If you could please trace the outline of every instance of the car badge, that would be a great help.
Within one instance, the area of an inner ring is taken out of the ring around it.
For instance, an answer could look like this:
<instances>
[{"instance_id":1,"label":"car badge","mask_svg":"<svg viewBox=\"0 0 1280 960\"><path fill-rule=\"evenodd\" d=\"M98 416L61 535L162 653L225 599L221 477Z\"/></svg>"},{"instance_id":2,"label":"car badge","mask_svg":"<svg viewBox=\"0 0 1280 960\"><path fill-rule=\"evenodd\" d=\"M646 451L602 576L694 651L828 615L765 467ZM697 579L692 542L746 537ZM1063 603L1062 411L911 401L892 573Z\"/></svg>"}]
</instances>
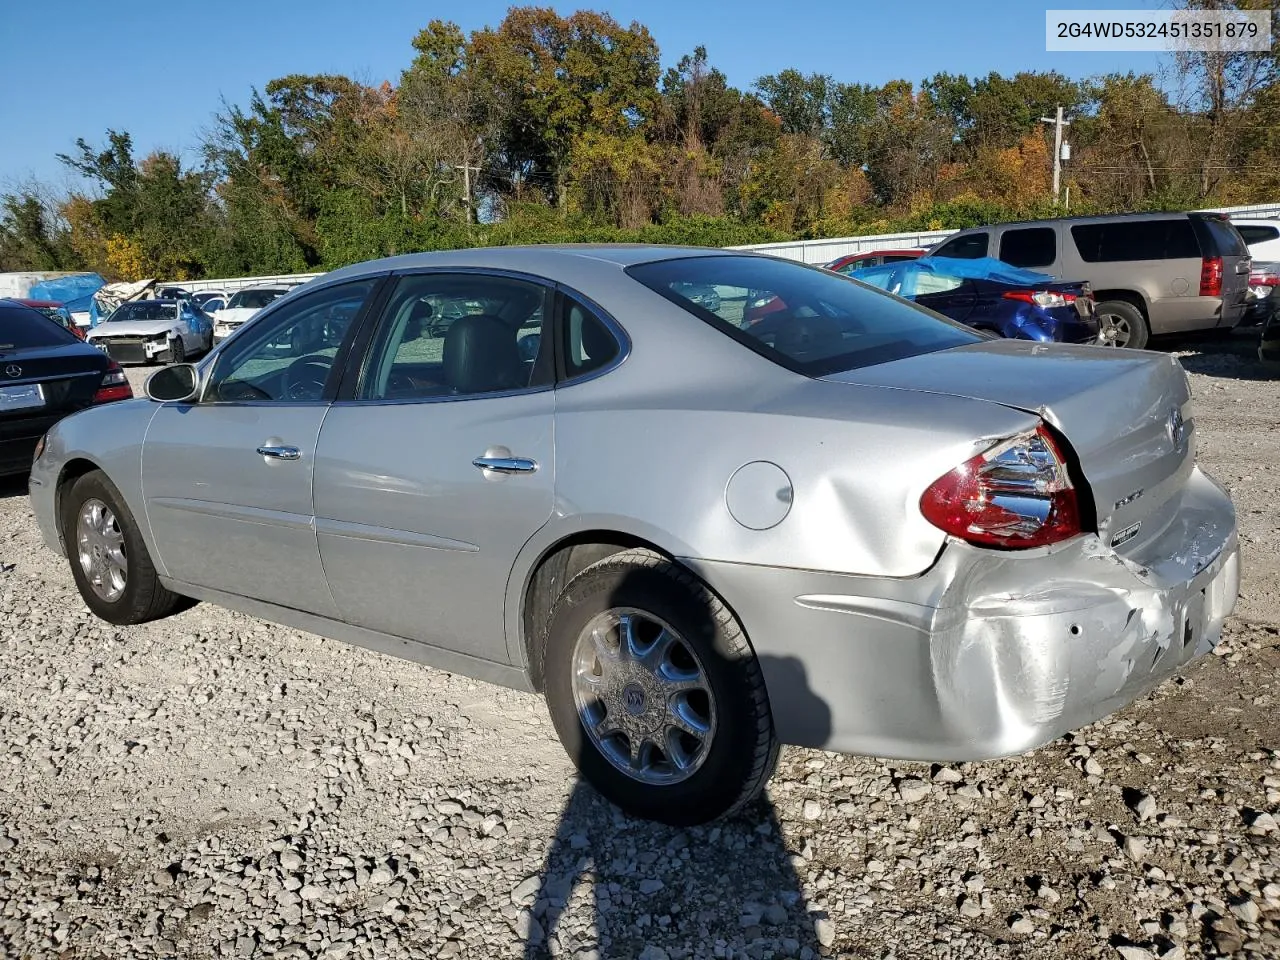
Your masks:
<instances>
[{"instance_id":1,"label":"car badge","mask_svg":"<svg viewBox=\"0 0 1280 960\"><path fill-rule=\"evenodd\" d=\"M1178 448L1182 446L1186 435L1186 429L1183 417L1179 408L1173 407L1170 413L1167 427L1169 435L1174 447Z\"/></svg>"},{"instance_id":2,"label":"car badge","mask_svg":"<svg viewBox=\"0 0 1280 960\"><path fill-rule=\"evenodd\" d=\"M5 374L11 378L18 378L22 373L22 368L16 364L10 364L5 367Z\"/></svg>"}]
</instances>

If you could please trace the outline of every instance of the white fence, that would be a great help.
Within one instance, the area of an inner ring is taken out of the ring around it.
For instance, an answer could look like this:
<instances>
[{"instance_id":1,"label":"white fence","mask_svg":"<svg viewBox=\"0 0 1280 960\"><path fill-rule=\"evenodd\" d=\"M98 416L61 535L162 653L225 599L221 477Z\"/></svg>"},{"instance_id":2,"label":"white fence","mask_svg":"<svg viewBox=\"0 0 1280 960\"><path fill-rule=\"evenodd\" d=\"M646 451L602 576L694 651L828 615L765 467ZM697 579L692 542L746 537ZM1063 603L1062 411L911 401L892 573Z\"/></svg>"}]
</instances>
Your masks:
<instances>
[{"instance_id":1,"label":"white fence","mask_svg":"<svg viewBox=\"0 0 1280 960\"><path fill-rule=\"evenodd\" d=\"M303 282L323 275L323 273L306 273L300 274L234 278L181 281L172 281L172 285L179 286L193 293L210 290L234 291L246 287L264 284L289 282L294 283Z\"/></svg>"},{"instance_id":2,"label":"white fence","mask_svg":"<svg viewBox=\"0 0 1280 960\"><path fill-rule=\"evenodd\" d=\"M959 231L941 230L850 237L749 245L730 248L764 253L809 264L825 264L841 256L873 250L927 248ZM1236 207L1223 207L1201 212L1219 212L1242 218L1259 218L1280 217L1280 203Z\"/></svg>"}]
</instances>

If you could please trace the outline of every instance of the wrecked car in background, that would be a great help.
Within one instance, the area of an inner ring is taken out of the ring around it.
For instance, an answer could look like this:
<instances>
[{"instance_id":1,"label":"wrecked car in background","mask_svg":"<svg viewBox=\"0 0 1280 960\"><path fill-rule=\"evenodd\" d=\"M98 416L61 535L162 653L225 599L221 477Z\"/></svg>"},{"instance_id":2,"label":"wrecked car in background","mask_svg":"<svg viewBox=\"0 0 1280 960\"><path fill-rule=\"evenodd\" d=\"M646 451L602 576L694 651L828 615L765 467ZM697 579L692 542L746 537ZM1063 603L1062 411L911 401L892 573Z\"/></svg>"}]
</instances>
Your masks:
<instances>
[{"instance_id":1,"label":"wrecked car in background","mask_svg":"<svg viewBox=\"0 0 1280 960\"><path fill-rule=\"evenodd\" d=\"M1007 338L1069 343L1098 343L1099 325L1088 284L1077 282L1061 282L1047 275L1014 267L993 258L959 259L925 258L855 270L847 276L887 291L976 329Z\"/></svg>"},{"instance_id":2,"label":"wrecked car in background","mask_svg":"<svg viewBox=\"0 0 1280 960\"><path fill-rule=\"evenodd\" d=\"M662 247L541 247L417 254L343 268L272 304L201 364L167 367L148 381L149 402L86 410L51 429L31 470L30 499L46 544L68 557L71 574L91 611L116 625L165 617L193 597L486 680L543 692L567 753L600 792L631 813L675 824L694 824L740 809L763 789L783 743L912 760L971 760L1022 753L1120 708L1216 645L1239 590L1239 546L1230 496L1196 466L1196 426L1186 374L1172 356L992 338L881 291L822 270L764 256ZM485 308L449 322L442 344L427 329L434 303L484 301ZM787 306L748 326L741 305L767 295Z\"/></svg>"},{"instance_id":3,"label":"wrecked car in background","mask_svg":"<svg viewBox=\"0 0 1280 960\"><path fill-rule=\"evenodd\" d=\"M213 322L193 302L183 299L151 299L126 302L88 332L86 340L120 363L184 362L188 358L213 349Z\"/></svg>"}]
</instances>

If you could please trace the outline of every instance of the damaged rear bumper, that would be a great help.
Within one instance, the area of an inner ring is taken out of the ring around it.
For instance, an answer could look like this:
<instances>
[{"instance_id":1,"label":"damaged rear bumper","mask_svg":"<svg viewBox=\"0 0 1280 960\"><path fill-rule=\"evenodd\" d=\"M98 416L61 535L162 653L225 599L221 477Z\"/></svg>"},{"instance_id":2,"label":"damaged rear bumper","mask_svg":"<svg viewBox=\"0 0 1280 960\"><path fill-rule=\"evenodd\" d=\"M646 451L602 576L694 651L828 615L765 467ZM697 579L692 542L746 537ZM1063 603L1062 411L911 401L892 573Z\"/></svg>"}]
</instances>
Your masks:
<instances>
[{"instance_id":1,"label":"damaged rear bumper","mask_svg":"<svg viewBox=\"0 0 1280 960\"><path fill-rule=\"evenodd\" d=\"M1237 598L1240 574L1234 509L1226 492L1197 468L1188 479L1175 519L1134 556L1123 557L1091 535L1037 551L1000 552L951 541L930 571L912 579L875 578L687 560L739 614L762 665L778 734L783 742L890 758L949 761L976 760L1022 753L1117 710L1214 647Z\"/></svg>"}]
</instances>

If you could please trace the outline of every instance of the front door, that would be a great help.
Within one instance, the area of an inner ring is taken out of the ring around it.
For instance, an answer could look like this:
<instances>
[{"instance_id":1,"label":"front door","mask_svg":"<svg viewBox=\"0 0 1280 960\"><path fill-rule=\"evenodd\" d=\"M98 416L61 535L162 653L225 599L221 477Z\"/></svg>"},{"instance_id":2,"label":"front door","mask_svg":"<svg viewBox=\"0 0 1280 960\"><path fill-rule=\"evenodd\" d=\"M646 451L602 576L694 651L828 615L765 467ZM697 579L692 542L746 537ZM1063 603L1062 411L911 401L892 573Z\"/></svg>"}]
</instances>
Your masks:
<instances>
[{"instance_id":1,"label":"front door","mask_svg":"<svg viewBox=\"0 0 1280 960\"><path fill-rule=\"evenodd\" d=\"M553 427L554 401L551 338L542 336L550 291L531 281L476 273L431 273L402 277L386 303L356 390L333 405L321 429L316 456L315 509L319 548L329 586L344 621L499 663L509 663L505 638L504 601L508 578L520 548L550 517L553 506Z\"/></svg>"},{"instance_id":2,"label":"front door","mask_svg":"<svg viewBox=\"0 0 1280 960\"><path fill-rule=\"evenodd\" d=\"M143 491L148 519L163 569L175 580L331 617L337 612L324 580L313 523L312 490L316 443L329 405L325 390L354 318L376 281L363 280L315 291L264 314L217 355L199 403L162 405L152 420L142 450Z\"/></svg>"}]
</instances>

